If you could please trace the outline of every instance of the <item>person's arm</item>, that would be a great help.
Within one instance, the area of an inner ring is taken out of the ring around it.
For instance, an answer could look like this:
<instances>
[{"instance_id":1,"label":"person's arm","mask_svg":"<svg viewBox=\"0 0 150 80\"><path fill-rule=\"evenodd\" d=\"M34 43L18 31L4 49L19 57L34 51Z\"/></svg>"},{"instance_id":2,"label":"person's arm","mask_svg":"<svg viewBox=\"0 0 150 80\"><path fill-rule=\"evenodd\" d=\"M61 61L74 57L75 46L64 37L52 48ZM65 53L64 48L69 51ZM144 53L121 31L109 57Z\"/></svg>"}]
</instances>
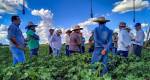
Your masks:
<instances>
[{"instance_id":1,"label":"person's arm","mask_svg":"<svg viewBox=\"0 0 150 80\"><path fill-rule=\"evenodd\" d=\"M109 51L111 46L112 46L112 33L114 32L110 31L109 34L108 41L107 45L105 49L107 51Z\"/></svg>"},{"instance_id":2,"label":"person's arm","mask_svg":"<svg viewBox=\"0 0 150 80\"><path fill-rule=\"evenodd\" d=\"M17 26L13 26L11 25L9 29L8 27L8 39L15 45L16 45L17 48L19 45L16 40L16 37L17 33L16 35L17 29L18 28L14 28Z\"/></svg>"},{"instance_id":3,"label":"person's arm","mask_svg":"<svg viewBox=\"0 0 150 80\"><path fill-rule=\"evenodd\" d=\"M16 45L16 47L19 47L19 44L17 42L15 37L14 37L10 39L12 43Z\"/></svg>"},{"instance_id":4,"label":"person's arm","mask_svg":"<svg viewBox=\"0 0 150 80\"><path fill-rule=\"evenodd\" d=\"M75 38L77 42L78 45L81 45L81 41L82 41L80 36L78 35L76 35L76 38Z\"/></svg>"}]
</instances>

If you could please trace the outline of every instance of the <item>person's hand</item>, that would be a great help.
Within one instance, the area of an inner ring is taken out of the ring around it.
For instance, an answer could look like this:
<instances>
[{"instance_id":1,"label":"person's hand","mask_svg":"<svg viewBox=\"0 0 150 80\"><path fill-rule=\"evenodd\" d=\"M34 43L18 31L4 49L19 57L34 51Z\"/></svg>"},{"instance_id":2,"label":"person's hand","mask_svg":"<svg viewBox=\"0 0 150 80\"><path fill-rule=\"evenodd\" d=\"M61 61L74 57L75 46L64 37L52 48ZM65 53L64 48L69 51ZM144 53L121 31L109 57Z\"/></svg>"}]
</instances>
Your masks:
<instances>
[{"instance_id":1,"label":"person's hand","mask_svg":"<svg viewBox=\"0 0 150 80\"><path fill-rule=\"evenodd\" d=\"M105 55L106 54L106 50L104 48L101 52L102 55Z\"/></svg>"}]
</instances>

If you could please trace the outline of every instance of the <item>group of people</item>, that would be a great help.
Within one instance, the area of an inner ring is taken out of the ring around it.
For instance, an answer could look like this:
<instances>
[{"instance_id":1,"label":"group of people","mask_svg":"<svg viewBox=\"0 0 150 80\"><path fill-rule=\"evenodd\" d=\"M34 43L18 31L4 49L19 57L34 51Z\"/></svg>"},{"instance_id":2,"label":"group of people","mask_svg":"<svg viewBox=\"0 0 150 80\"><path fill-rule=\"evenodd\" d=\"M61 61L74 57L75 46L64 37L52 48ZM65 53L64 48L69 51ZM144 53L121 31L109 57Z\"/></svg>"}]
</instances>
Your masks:
<instances>
[{"instance_id":1,"label":"group of people","mask_svg":"<svg viewBox=\"0 0 150 80\"><path fill-rule=\"evenodd\" d=\"M92 21L100 24L92 31L92 35L90 36L88 44L89 48L88 52L93 54L92 55L91 64L93 64L96 62L102 61L104 67L101 73L101 76L108 72L107 59L108 61L108 52L113 51L111 52L126 58L128 57L128 54L130 51L139 57L141 57L142 46L143 46L145 35L144 37L144 32L141 27L141 25L140 23L136 23L135 26L136 31L136 35L134 37L133 35L130 30L131 30L126 24L125 22L120 22L119 27L119 32L117 33L113 33L113 30L110 30L105 24L111 20L106 20L105 17L100 17L97 19ZM10 50L12 54L13 58L13 63L14 65L21 62L22 63L26 62L25 61L24 51L25 47L25 40L20 29L19 30L19 26L21 22L19 16L12 16L11 20L12 22L13 23L9 26L8 33L8 38L10 42ZM81 26L77 25L72 29L74 30L68 30L66 31L65 42L65 53L67 56L71 56L74 53L81 53L81 54L85 52L85 39L81 31L82 29L84 29L79 27ZM61 36L62 32L61 30L49 29L48 37L49 45L49 54L51 54L55 57L59 57L61 52L62 44L62 38ZM26 28L27 30L26 35L27 33L27 39L26 39L30 52L30 57L36 56L38 55L39 43L40 38L39 37L36 33L36 29L37 25L35 25L31 22L30 21Z\"/></svg>"},{"instance_id":2,"label":"group of people","mask_svg":"<svg viewBox=\"0 0 150 80\"><path fill-rule=\"evenodd\" d=\"M83 53L85 52L85 48L84 43L85 45L85 39L80 31L80 30L84 29L79 27L81 26L76 25L74 29L71 31L72 30L68 30L66 31L65 40L65 53L68 57L69 56L73 53ZM56 31L53 29L49 29L49 34L48 38L49 44L49 54L53 54L53 56L60 56L61 48L62 44L61 40L61 36L59 36L63 33L62 32L61 30L56 30Z\"/></svg>"}]
</instances>

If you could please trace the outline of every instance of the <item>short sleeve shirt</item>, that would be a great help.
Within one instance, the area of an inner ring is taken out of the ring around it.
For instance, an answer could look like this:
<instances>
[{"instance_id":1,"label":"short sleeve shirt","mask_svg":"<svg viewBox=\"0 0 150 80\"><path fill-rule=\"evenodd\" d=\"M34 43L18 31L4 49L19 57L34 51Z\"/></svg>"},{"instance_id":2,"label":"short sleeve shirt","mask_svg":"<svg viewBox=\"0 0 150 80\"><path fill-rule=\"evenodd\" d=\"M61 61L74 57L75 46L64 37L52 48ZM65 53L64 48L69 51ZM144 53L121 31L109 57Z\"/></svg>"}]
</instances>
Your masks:
<instances>
[{"instance_id":1,"label":"short sleeve shirt","mask_svg":"<svg viewBox=\"0 0 150 80\"><path fill-rule=\"evenodd\" d=\"M11 41L12 38L16 38L16 41L19 46L20 47L24 48L25 44L24 36L23 35L20 29L18 28L20 27L14 24L11 24L8 29L8 40L10 41L10 45L11 47L15 47L17 46L13 43Z\"/></svg>"}]
</instances>

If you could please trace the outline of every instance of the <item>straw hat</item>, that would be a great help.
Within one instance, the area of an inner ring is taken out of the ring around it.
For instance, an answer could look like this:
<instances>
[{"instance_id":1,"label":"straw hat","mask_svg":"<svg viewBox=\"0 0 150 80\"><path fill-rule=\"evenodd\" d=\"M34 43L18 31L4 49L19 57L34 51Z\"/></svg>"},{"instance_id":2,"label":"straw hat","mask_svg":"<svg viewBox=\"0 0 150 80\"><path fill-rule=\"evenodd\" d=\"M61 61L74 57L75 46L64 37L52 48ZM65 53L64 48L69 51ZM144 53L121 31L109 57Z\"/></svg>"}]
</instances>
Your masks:
<instances>
[{"instance_id":1,"label":"straw hat","mask_svg":"<svg viewBox=\"0 0 150 80\"><path fill-rule=\"evenodd\" d=\"M32 23L34 22L29 22L27 26L26 25L25 29L30 29L31 27L35 27L39 26Z\"/></svg>"},{"instance_id":2,"label":"straw hat","mask_svg":"<svg viewBox=\"0 0 150 80\"><path fill-rule=\"evenodd\" d=\"M95 20L93 20L93 22L97 22L101 23L110 22L110 20L106 20L105 17L100 17Z\"/></svg>"},{"instance_id":3,"label":"straw hat","mask_svg":"<svg viewBox=\"0 0 150 80\"><path fill-rule=\"evenodd\" d=\"M71 30L67 30L66 33L71 33L72 31Z\"/></svg>"},{"instance_id":4,"label":"straw hat","mask_svg":"<svg viewBox=\"0 0 150 80\"><path fill-rule=\"evenodd\" d=\"M77 24L73 29L72 31L78 30L82 30L84 28L80 28L79 24L78 26Z\"/></svg>"},{"instance_id":5,"label":"straw hat","mask_svg":"<svg viewBox=\"0 0 150 80\"><path fill-rule=\"evenodd\" d=\"M57 33L62 33L62 31L61 30L57 30Z\"/></svg>"}]
</instances>

